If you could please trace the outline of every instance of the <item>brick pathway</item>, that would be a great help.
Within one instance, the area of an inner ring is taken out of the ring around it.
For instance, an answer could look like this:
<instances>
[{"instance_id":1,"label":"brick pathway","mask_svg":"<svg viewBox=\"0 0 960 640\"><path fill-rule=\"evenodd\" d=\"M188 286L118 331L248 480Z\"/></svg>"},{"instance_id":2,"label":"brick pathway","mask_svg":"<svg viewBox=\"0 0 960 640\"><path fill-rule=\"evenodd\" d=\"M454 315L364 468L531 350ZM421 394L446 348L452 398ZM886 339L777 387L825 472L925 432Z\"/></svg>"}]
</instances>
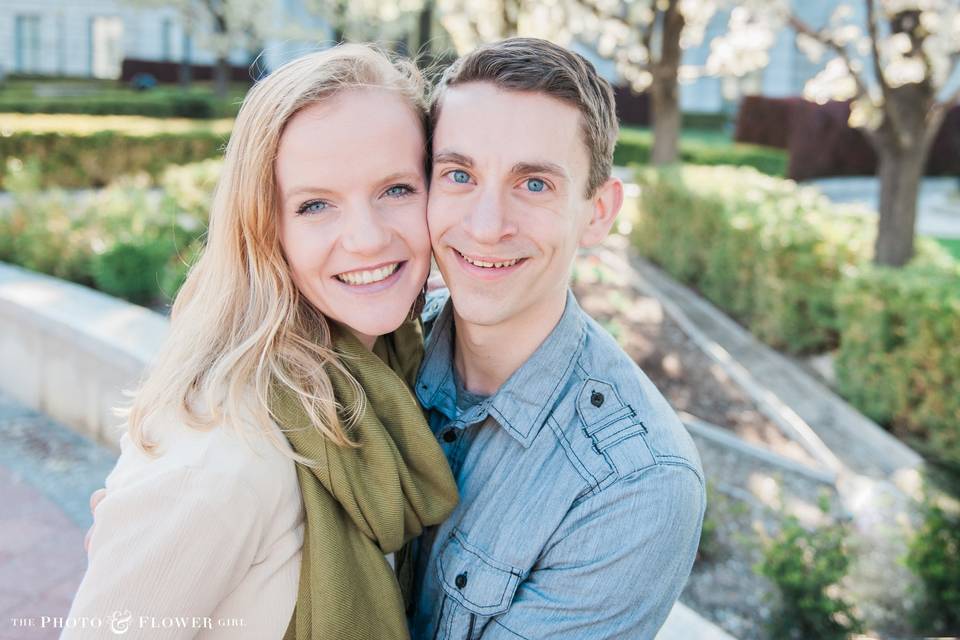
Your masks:
<instances>
[{"instance_id":1,"label":"brick pathway","mask_svg":"<svg viewBox=\"0 0 960 640\"><path fill-rule=\"evenodd\" d=\"M0 392L0 640L36 640L59 637L59 631L50 619L65 616L86 566L83 537L91 521L87 504L91 492L102 485L116 458L111 452L37 413L24 408Z\"/></svg>"}]
</instances>

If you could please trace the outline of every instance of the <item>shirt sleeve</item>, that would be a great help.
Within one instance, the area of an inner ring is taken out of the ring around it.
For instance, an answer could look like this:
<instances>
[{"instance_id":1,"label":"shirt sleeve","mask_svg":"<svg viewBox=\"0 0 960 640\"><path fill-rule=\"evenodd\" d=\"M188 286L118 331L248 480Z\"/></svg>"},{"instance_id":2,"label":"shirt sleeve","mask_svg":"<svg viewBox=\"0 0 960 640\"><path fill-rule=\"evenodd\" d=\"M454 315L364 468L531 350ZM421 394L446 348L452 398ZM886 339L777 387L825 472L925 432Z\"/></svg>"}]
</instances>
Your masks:
<instances>
[{"instance_id":1,"label":"shirt sleeve","mask_svg":"<svg viewBox=\"0 0 960 640\"><path fill-rule=\"evenodd\" d=\"M581 639L654 639L687 581L697 551L705 505L705 491L699 474L683 464L662 464L642 470L579 503L570 511L528 577L519 587L508 612L489 621L482 636L484 640L547 638L552 640Z\"/></svg>"},{"instance_id":2,"label":"shirt sleeve","mask_svg":"<svg viewBox=\"0 0 960 640\"><path fill-rule=\"evenodd\" d=\"M254 562L262 535L262 517L253 492L239 475L181 466L141 480L131 485L111 488L96 509L87 569L68 615L73 619L101 620L100 629L90 629L90 622L64 631L60 638L70 640L82 638L116 638L111 622L130 628L130 636L164 640L191 638L201 631L204 617L209 617L223 598L235 588ZM165 629L161 626L163 617L178 621Z\"/></svg>"}]
</instances>

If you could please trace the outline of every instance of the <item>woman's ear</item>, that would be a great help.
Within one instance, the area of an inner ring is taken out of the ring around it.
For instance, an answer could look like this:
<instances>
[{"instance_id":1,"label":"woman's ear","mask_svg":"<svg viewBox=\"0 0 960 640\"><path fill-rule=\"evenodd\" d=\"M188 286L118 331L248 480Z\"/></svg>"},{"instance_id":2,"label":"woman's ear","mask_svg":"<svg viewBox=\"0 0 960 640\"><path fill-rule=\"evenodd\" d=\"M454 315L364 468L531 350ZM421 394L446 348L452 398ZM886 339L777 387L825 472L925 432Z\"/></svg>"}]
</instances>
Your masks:
<instances>
[{"instance_id":1,"label":"woman's ear","mask_svg":"<svg viewBox=\"0 0 960 640\"><path fill-rule=\"evenodd\" d=\"M623 184L619 178L611 177L606 180L596 191L591 200L592 211L590 220L582 231L579 244L582 247L592 247L601 244L607 236L622 206L624 198Z\"/></svg>"}]
</instances>

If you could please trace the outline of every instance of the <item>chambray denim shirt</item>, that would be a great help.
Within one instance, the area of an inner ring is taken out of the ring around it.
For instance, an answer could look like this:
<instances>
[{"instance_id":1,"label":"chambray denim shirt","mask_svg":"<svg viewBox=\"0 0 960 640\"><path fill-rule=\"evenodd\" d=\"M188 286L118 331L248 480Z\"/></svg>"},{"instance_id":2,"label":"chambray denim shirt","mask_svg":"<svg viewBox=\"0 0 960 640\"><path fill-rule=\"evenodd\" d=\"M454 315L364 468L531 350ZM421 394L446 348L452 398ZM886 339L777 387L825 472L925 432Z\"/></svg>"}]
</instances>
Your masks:
<instances>
[{"instance_id":1,"label":"chambray denim shirt","mask_svg":"<svg viewBox=\"0 0 960 640\"><path fill-rule=\"evenodd\" d=\"M571 292L558 325L525 364L493 395L458 415L453 360L453 321L451 304L446 298L429 301L424 315L430 332L416 392L450 464L460 491L460 504L446 522L427 531L418 543L416 564L418 589L413 595L410 619L413 640L454 640L654 638L684 586L696 554L705 506L704 480L697 451L674 411L646 376L602 328L581 310Z\"/></svg>"}]
</instances>

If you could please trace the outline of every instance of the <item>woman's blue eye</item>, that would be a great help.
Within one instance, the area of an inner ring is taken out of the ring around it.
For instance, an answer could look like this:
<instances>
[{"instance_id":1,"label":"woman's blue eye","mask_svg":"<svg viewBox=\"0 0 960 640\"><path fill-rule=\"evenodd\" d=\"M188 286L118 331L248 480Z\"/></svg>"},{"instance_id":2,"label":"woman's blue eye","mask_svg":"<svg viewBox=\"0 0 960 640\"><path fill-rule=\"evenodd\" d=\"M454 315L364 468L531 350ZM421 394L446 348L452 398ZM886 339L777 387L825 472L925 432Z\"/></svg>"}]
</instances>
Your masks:
<instances>
[{"instance_id":1,"label":"woman's blue eye","mask_svg":"<svg viewBox=\"0 0 960 640\"><path fill-rule=\"evenodd\" d=\"M412 192L411 188L405 185L396 185L391 187L386 191L386 195L393 197L398 197L406 195Z\"/></svg>"},{"instance_id":2,"label":"woman's blue eye","mask_svg":"<svg viewBox=\"0 0 960 640\"><path fill-rule=\"evenodd\" d=\"M468 183L470 178L468 173L464 171L460 170L454 170L451 174L452 179L457 183L462 184Z\"/></svg>"},{"instance_id":3,"label":"woman's blue eye","mask_svg":"<svg viewBox=\"0 0 960 640\"><path fill-rule=\"evenodd\" d=\"M324 210L329 206L326 202L319 200L303 203L297 210L297 214L312 213L317 213Z\"/></svg>"},{"instance_id":4,"label":"woman's blue eye","mask_svg":"<svg viewBox=\"0 0 960 640\"><path fill-rule=\"evenodd\" d=\"M545 188L545 184L542 180L538 179L528 179L526 183L528 190L532 192L542 192Z\"/></svg>"}]
</instances>

